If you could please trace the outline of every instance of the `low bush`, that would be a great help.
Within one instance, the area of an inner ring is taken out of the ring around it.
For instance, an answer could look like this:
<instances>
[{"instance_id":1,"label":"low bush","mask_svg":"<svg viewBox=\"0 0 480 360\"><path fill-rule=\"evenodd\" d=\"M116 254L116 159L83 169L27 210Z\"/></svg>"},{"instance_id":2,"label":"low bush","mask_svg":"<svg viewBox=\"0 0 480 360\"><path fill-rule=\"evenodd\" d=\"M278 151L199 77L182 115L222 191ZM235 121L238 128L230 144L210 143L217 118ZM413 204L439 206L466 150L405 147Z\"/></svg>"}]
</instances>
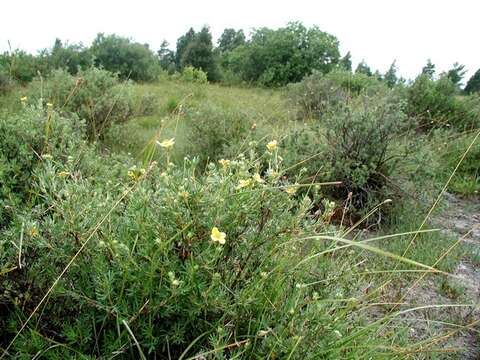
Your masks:
<instances>
[{"instance_id":1,"label":"low bush","mask_svg":"<svg viewBox=\"0 0 480 360\"><path fill-rule=\"evenodd\" d=\"M54 111L41 108L28 107L24 103L24 109L20 114L8 115L3 112L0 116L0 227L5 226L19 209L20 203L35 199L36 194L31 192L32 181L32 174L38 166L48 158L54 156L59 160L65 160L72 150L78 151L82 146L82 137L77 135L83 131L83 122L77 121L71 125L71 120L61 117Z\"/></svg>"},{"instance_id":2,"label":"low bush","mask_svg":"<svg viewBox=\"0 0 480 360\"><path fill-rule=\"evenodd\" d=\"M120 82L117 76L105 70L92 67L86 70L80 70L77 76L72 76L65 70L55 70L44 82L42 78L37 78L30 88L30 98L41 100L44 104L48 103L60 111L74 113L86 121L86 129L89 140L93 140L103 136L104 132L115 122L122 122L135 115L146 113L152 113L155 107L155 99L151 96L143 96L139 98L134 96L133 87L130 82Z\"/></svg>"},{"instance_id":3,"label":"low bush","mask_svg":"<svg viewBox=\"0 0 480 360\"><path fill-rule=\"evenodd\" d=\"M393 97L370 97L362 96L338 107L336 111L324 116L322 124L314 123L296 130L285 139L282 144L287 150L285 156L286 167L293 169L286 175L293 176L303 168L303 182L341 181L342 185L329 188L323 193L336 200L344 201L349 197L351 198L349 211L359 214L363 214L376 205L394 195L390 186L389 178L395 165L402 156L392 156L396 139L401 131L407 131L406 117L402 110L402 105Z\"/></svg>"},{"instance_id":4,"label":"low bush","mask_svg":"<svg viewBox=\"0 0 480 360\"><path fill-rule=\"evenodd\" d=\"M207 73L200 69L197 69L191 66L186 66L182 71L180 78L182 81L201 84L205 84L208 82Z\"/></svg>"},{"instance_id":5,"label":"low bush","mask_svg":"<svg viewBox=\"0 0 480 360\"><path fill-rule=\"evenodd\" d=\"M405 116L398 104L394 102L390 103L388 99L373 99L367 98L361 100L357 107L351 106L344 106L339 112L325 120L326 129L325 136L327 144L327 157L330 167L330 174L331 178L342 182L345 198L348 193L353 193L353 203L356 208L364 209L376 204L375 202L386 200L381 191L386 184L394 162L391 161L391 150L392 143L404 126L405 122Z\"/></svg>"},{"instance_id":6,"label":"low bush","mask_svg":"<svg viewBox=\"0 0 480 360\"><path fill-rule=\"evenodd\" d=\"M297 111L297 117L301 119L321 119L329 110L335 110L338 106L348 102L350 98L363 94L373 94L386 91L386 86L376 79L363 74L353 74L347 71L338 70L325 74L315 70L311 75L305 77L301 82L294 84L290 84L287 88L287 97L292 105Z\"/></svg>"},{"instance_id":7,"label":"low bush","mask_svg":"<svg viewBox=\"0 0 480 360\"><path fill-rule=\"evenodd\" d=\"M478 195L480 191L480 143L478 138L465 157L449 185L449 191L467 196ZM441 155L441 162L443 170L443 182L447 179L455 168L474 139L477 133L455 136L451 134L443 137L443 141Z\"/></svg>"},{"instance_id":8,"label":"low bush","mask_svg":"<svg viewBox=\"0 0 480 360\"><path fill-rule=\"evenodd\" d=\"M12 85L13 85L7 70L3 67L0 64L0 95L2 95L6 93L11 89Z\"/></svg>"},{"instance_id":9,"label":"low bush","mask_svg":"<svg viewBox=\"0 0 480 360\"><path fill-rule=\"evenodd\" d=\"M22 149L7 156L7 163L25 162L20 171L27 179L25 191L34 195L34 200L20 202L7 229L0 229L0 270L0 347L5 348L77 251L81 250L28 325L15 340L7 353L19 358L29 358L40 353L47 358L120 356L125 357L175 358L208 356L249 358L286 357L301 359L352 357L371 351L359 345L368 340L373 355L379 351L375 345L385 336L374 336L375 327L361 327L353 313L360 302L348 300L357 290L353 280L339 286L333 273L341 275L335 262L326 256L299 262L310 253L330 248L329 243L304 239L305 235L326 230L322 219L309 216L310 199L296 197L289 184L275 174L281 172L276 149L269 149L267 177L256 173L264 161L260 158L225 160L217 164L209 164L203 176L196 176L197 160L187 160L180 166L153 163L147 168L133 167L129 159L101 155L81 140L81 133L72 128L74 123L56 116L49 126L51 136L45 141L46 115L44 110L27 109L15 118L3 119L0 124L10 130L0 140L1 149ZM31 147L33 139L38 143L34 152Z\"/></svg>"},{"instance_id":10,"label":"low bush","mask_svg":"<svg viewBox=\"0 0 480 360\"><path fill-rule=\"evenodd\" d=\"M8 69L10 79L22 83L28 83L40 72L45 73L48 67L45 60L45 57L41 55L35 56L24 51L19 50L15 50L10 52L6 52L0 55L0 68Z\"/></svg>"},{"instance_id":11,"label":"low bush","mask_svg":"<svg viewBox=\"0 0 480 360\"><path fill-rule=\"evenodd\" d=\"M200 164L204 165L209 161L214 161L219 159L227 153L230 155L238 155L241 151L237 147L237 152L232 148L232 144L239 144L246 141L247 137L252 126L253 122L246 114L238 111L229 110L217 105L210 103L201 103L196 107L187 108L185 114L185 119L188 130L186 154L193 154L199 157Z\"/></svg>"},{"instance_id":12,"label":"low bush","mask_svg":"<svg viewBox=\"0 0 480 360\"><path fill-rule=\"evenodd\" d=\"M415 120L420 130L425 131L434 128L443 128L452 127L458 130L465 130L476 128L480 125L480 101L477 95L461 97L455 84L447 77L442 77L435 81L424 74L418 77L408 89L407 94L408 105L407 110L408 115Z\"/></svg>"}]
</instances>

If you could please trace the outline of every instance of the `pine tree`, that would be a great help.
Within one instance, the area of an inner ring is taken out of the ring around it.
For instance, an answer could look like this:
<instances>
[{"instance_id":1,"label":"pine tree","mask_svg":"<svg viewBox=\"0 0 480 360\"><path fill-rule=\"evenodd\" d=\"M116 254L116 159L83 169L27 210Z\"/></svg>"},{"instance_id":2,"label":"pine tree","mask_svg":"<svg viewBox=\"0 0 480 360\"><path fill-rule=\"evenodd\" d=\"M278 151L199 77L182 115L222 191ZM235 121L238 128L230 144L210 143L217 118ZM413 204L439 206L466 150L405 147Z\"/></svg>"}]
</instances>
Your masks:
<instances>
[{"instance_id":1,"label":"pine tree","mask_svg":"<svg viewBox=\"0 0 480 360\"><path fill-rule=\"evenodd\" d=\"M372 76L372 72L370 68L363 59L358 65L355 71L355 73L357 73L364 74L368 76Z\"/></svg>"},{"instance_id":2,"label":"pine tree","mask_svg":"<svg viewBox=\"0 0 480 360\"><path fill-rule=\"evenodd\" d=\"M339 63L341 68L342 68L348 71L352 71L352 67L351 54L349 50L345 56L340 59Z\"/></svg>"},{"instance_id":3,"label":"pine tree","mask_svg":"<svg viewBox=\"0 0 480 360\"><path fill-rule=\"evenodd\" d=\"M432 80L435 73L435 66L431 61L429 58L427 61L427 63L422 69L422 74L426 75Z\"/></svg>"},{"instance_id":4,"label":"pine tree","mask_svg":"<svg viewBox=\"0 0 480 360\"><path fill-rule=\"evenodd\" d=\"M480 92L480 69L478 69L475 73L468 81L464 90L466 94L471 94L476 92Z\"/></svg>"},{"instance_id":5,"label":"pine tree","mask_svg":"<svg viewBox=\"0 0 480 360\"><path fill-rule=\"evenodd\" d=\"M384 80L390 88L392 88L397 84L398 78L396 74L397 73L396 60L394 60L389 69L385 74L383 78Z\"/></svg>"}]
</instances>

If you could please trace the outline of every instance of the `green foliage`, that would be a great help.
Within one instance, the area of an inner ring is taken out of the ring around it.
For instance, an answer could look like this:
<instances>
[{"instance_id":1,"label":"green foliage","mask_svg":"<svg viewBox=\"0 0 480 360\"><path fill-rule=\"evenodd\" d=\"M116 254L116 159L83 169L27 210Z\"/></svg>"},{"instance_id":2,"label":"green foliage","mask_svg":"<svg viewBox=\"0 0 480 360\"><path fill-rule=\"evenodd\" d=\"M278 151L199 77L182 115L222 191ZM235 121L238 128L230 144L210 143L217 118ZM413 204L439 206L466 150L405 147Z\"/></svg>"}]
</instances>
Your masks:
<instances>
[{"instance_id":1,"label":"green foliage","mask_svg":"<svg viewBox=\"0 0 480 360\"><path fill-rule=\"evenodd\" d=\"M196 34L194 29L190 28L186 33L178 38L176 44L176 50L175 54L176 58L176 63L178 68L181 68L183 54L185 53L188 47L191 44L196 40Z\"/></svg>"},{"instance_id":2,"label":"green foliage","mask_svg":"<svg viewBox=\"0 0 480 360\"><path fill-rule=\"evenodd\" d=\"M8 92L11 88L13 84L8 71L4 66L0 64L0 95L2 95Z\"/></svg>"},{"instance_id":3,"label":"green foliage","mask_svg":"<svg viewBox=\"0 0 480 360\"><path fill-rule=\"evenodd\" d=\"M461 82L466 72L465 67L465 65L462 65L457 62L456 61L451 69L446 72L445 76L449 78L452 83L456 86L459 87L462 85Z\"/></svg>"},{"instance_id":4,"label":"green foliage","mask_svg":"<svg viewBox=\"0 0 480 360\"><path fill-rule=\"evenodd\" d=\"M391 94L387 96L368 97L364 95L354 98L348 98L343 102L336 104L335 111L328 111L323 114L321 123L307 124L291 133L281 144L286 148L285 162L287 167L296 167L287 175L294 176L303 168L303 182L342 181L341 185L325 189L324 193L335 200L344 201L350 196L349 211L355 214L363 214L374 206L395 195L390 186L389 178L399 159L391 154L400 150L394 146L400 132L406 130L406 117L402 110L401 102Z\"/></svg>"},{"instance_id":5,"label":"green foliage","mask_svg":"<svg viewBox=\"0 0 480 360\"><path fill-rule=\"evenodd\" d=\"M201 84L205 84L208 83L207 74L203 71L200 69L195 68L191 66L186 66L182 71L180 79L183 81L188 82Z\"/></svg>"},{"instance_id":6,"label":"green foliage","mask_svg":"<svg viewBox=\"0 0 480 360\"><path fill-rule=\"evenodd\" d=\"M200 165L203 166L209 161L215 161L223 157L229 148L230 154L236 155L240 152L238 148L236 152L229 146L240 144L245 140L251 127L252 123L246 113L238 112L220 108L220 106L212 104L201 104L197 107L188 109L186 113L186 122L189 129L186 154L194 154L199 157Z\"/></svg>"},{"instance_id":7,"label":"green foliage","mask_svg":"<svg viewBox=\"0 0 480 360\"><path fill-rule=\"evenodd\" d=\"M244 45L246 40L243 30L236 30L232 28L226 28L218 40L218 45L217 50L221 53L229 52L233 50L239 46Z\"/></svg>"},{"instance_id":8,"label":"green foliage","mask_svg":"<svg viewBox=\"0 0 480 360\"><path fill-rule=\"evenodd\" d=\"M345 199L350 192L352 195L352 203L355 209L360 210L368 209L389 197L386 186L396 159L391 157L394 140L401 131L405 130L405 123L406 117L398 100L389 97L383 98L363 98L358 99L357 103L344 106L335 113L325 119L326 130L325 137L327 144L326 158L329 166L329 177L333 180L342 181L342 187L335 189L336 196Z\"/></svg>"},{"instance_id":9,"label":"green foliage","mask_svg":"<svg viewBox=\"0 0 480 360\"><path fill-rule=\"evenodd\" d=\"M307 28L300 23L289 23L286 27L275 30L264 28L257 29L253 32L251 40L242 46L238 46L235 50L231 51L226 61L230 69L234 72L241 74L243 80L250 82L256 82L268 86L280 86L299 81L314 70L318 70L324 73L329 72L338 64L340 56L338 48L338 41L334 36L322 31L318 27Z\"/></svg>"},{"instance_id":10,"label":"green foliage","mask_svg":"<svg viewBox=\"0 0 480 360\"><path fill-rule=\"evenodd\" d=\"M368 76L372 76L373 74L370 68L364 60L362 60L357 66L356 71L355 69L355 74L363 74Z\"/></svg>"},{"instance_id":11,"label":"green foliage","mask_svg":"<svg viewBox=\"0 0 480 360\"><path fill-rule=\"evenodd\" d=\"M468 97L462 98L458 96L458 91L457 87L449 78L445 76L435 81L430 79L428 75L422 73L408 89L407 94L408 105L407 112L410 116L416 120L420 129L425 130L436 127L447 127L452 126L459 130L471 129L477 127L479 123L480 108L476 97Z\"/></svg>"},{"instance_id":12,"label":"green foliage","mask_svg":"<svg viewBox=\"0 0 480 360\"><path fill-rule=\"evenodd\" d=\"M162 69L166 71L170 74L174 73L176 68L175 61L175 54L171 49L170 51L168 41L164 40L161 45L160 49L158 50L157 54L159 58L159 62Z\"/></svg>"},{"instance_id":13,"label":"green foliage","mask_svg":"<svg viewBox=\"0 0 480 360\"><path fill-rule=\"evenodd\" d=\"M93 66L93 57L88 48L86 48L81 44L63 44L61 40L57 38L53 47L47 57L50 69L55 69L66 68L70 74L76 74L79 69L86 69Z\"/></svg>"},{"instance_id":14,"label":"green foliage","mask_svg":"<svg viewBox=\"0 0 480 360\"><path fill-rule=\"evenodd\" d=\"M300 82L296 84L290 84L287 89L287 95L290 101L297 110L297 117L301 119L310 118L321 119L329 111L334 110L340 105L346 102L352 96L356 96L362 93L377 93L385 89L383 84L375 78L362 74L352 74L351 72L342 70L336 70L324 75L320 72L316 71L311 75L306 77Z\"/></svg>"},{"instance_id":15,"label":"green foliage","mask_svg":"<svg viewBox=\"0 0 480 360\"><path fill-rule=\"evenodd\" d=\"M352 70L351 52L347 52L347 54L343 57L340 59L339 64L341 69L346 70L351 72Z\"/></svg>"},{"instance_id":16,"label":"green foliage","mask_svg":"<svg viewBox=\"0 0 480 360\"><path fill-rule=\"evenodd\" d=\"M68 120L59 116L57 112L40 108L30 107L24 104L24 109L18 115L8 115L3 112L0 116L0 230L20 211L19 204L33 198L30 188L32 184L32 174L38 166L47 160L51 156L65 160L70 151L74 149L79 150L82 146L82 136L78 136L83 127L83 123L76 121L74 125Z\"/></svg>"},{"instance_id":17,"label":"green foliage","mask_svg":"<svg viewBox=\"0 0 480 360\"><path fill-rule=\"evenodd\" d=\"M388 87L392 88L396 85L398 81L397 72L396 61L394 61L391 65L389 69L385 74L383 77L383 80L387 83Z\"/></svg>"},{"instance_id":18,"label":"green foliage","mask_svg":"<svg viewBox=\"0 0 480 360\"><path fill-rule=\"evenodd\" d=\"M177 44L177 49L176 53L177 59L177 64L180 69L190 66L200 69L206 73L208 77L208 80L213 81L218 80L218 75L217 64L213 49L212 36L208 27L203 27L200 32L196 33L192 28L183 36L178 39Z\"/></svg>"},{"instance_id":19,"label":"green foliage","mask_svg":"<svg viewBox=\"0 0 480 360\"><path fill-rule=\"evenodd\" d=\"M16 50L11 52L7 52L0 56L0 68L2 68L9 73L10 80L15 80L22 83L26 83L32 80L36 76L38 72L46 73L45 65L46 63L42 55L35 56L20 50Z\"/></svg>"},{"instance_id":20,"label":"green foliage","mask_svg":"<svg viewBox=\"0 0 480 360\"><path fill-rule=\"evenodd\" d=\"M463 161L456 174L452 180L449 187L449 191L463 195L477 195L480 191L480 142L477 140ZM456 166L476 134L461 135L454 138L449 134L442 139L442 150L441 161L443 169L443 178L446 179Z\"/></svg>"},{"instance_id":21,"label":"green foliage","mask_svg":"<svg viewBox=\"0 0 480 360\"><path fill-rule=\"evenodd\" d=\"M433 79L435 72L435 66L431 61L429 58L427 61L427 63L422 69L422 74L427 76L429 79L433 80Z\"/></svg>"},{"instance_id":22,"label":"green foliage","mask_svg":"<svg viewBox=\"0 0 480 360\"><path fill-rule=\"evenodd\" d=\"M95 64L113 73L118 73L122 79L131 79L137 81L150 81L158 78L159 66L154 55L147 44L140 44L129 39L114 35L106 35L99 33L93 42L90 49L91 53L95 56Z\"/></svg>"},{"instance_id":23,"label":"green foliage","mask_svg":"<svg viewBox=\"0 0 480 360\"><path fill-rule=\"evenodd\" d=\"M479 93L480 93L480 69L478 69L475 73L468 81L466 85L464 90L466 94Z\"/></svg>"},{"instance_id":24,"label":"green foliage","mask_svg":"<svg viewBox=\"0 0 480 360\"><path fill-rule=\"evenodd\" d=\"M204 176L196 175L196 160L186 160L181 166L152 164L148 169L135 168L127 158L100 155L82 141L69 126L75 123L56 117L52 124L48 152L41 152L35 167L23 168L31 190L36 195L33 208L26 203L16 210L10 226L2 231L0 239L0 269L10 269L18 265L18 234L22 234L21 266L2 274L0 297L3 312L0 318L0 345L5 348L28 316L83 243L82 251L62 277L45 303L9 351L19 358L29 358L41 352L45 358L102 358L111 356L138 357L140 352L149 357L178 358L185 351L187 356L213 353L220 357L265 358L275 349L276 356L283 358L293 354L297 359L336 358L341 354L356 357L355 345L373 336L370 330L357 328L357 321L348 315L355 307L343 301L356 291L356 286L341 286L329 277L337 266L326 256L309 263L298 264L305 252L328 249L323 243L306 240L301 244L296 243L309 232L323 227L322 221L312 219L308 214L311 204L307 197L300 201L283 190L280 178L274 176L259 180L254 175L263 164L254 154L250 160L236 159L222 165L209 164ZM15 138L0 137L0 146L24 149L6 160L12 162L33 159L29 142L44 133L45 123L37 120L44 117L46 113L27 110L16 118L2 119L1 126L11 129ZM266 165L280 170L275 156ZM348 307L338 312L335 297ZM245 180L249 183L246 188L238 186ZM224 235L214 232L216 226ZM50 341L61 345L52 347Z\"/></svg>"},{"instance_id":25,"label":"green foliage","mask_svg":"<svg viewBox=\"0 0 480 360\"><path fill-rule=\"evenodd\" d=\"M105 70L94 68L78 71L77 76L73 76L64 70L55 70L47 80L37 79L32 85L30 91L30 98L41 100L44 104L48 102L60 111L75 113L81 119L85 119L88 138L92 140L102 136L112 123L124 121L136 114L150 113L155 105L155 99L150 97L137 99L133 96L132 85L128 82L120 82L117 76Z\"/></svg>"}]
</instances>

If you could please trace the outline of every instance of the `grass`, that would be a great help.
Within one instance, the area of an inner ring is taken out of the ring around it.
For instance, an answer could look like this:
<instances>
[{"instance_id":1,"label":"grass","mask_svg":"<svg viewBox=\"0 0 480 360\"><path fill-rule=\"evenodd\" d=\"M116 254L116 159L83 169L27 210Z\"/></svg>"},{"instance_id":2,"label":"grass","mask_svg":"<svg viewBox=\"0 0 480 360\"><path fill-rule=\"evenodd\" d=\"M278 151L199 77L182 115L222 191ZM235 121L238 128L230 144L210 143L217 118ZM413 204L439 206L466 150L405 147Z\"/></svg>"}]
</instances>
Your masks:
<instances>
[{"instance_id":1,"label":"grass","mask_svg":"<svg viewBox=\"0 0 480 360\"><path fill-rule=\"evenodd\" d=\"M155 84L144 84L136 86L139 94L153 94L158 101L158 105L154 114L136 119L125 124L114 126L106 141L106 145L114 151L128 152L140 159L147 143L153 138L158 136L165 138L175 137L177 157L173 154L173 158L182 158L185 153L189 125L185 115L186 109L197 109L200 105L204 107L214 106L226 112L242 114L253 123L267 127L273 137L279 137L289 125L291 115L283 100L281 91L269 89L228 87L214 84L195 84L178 81L163 80ZM161 129L161 135L157 134Z\"/></svg>"}]
</instances>

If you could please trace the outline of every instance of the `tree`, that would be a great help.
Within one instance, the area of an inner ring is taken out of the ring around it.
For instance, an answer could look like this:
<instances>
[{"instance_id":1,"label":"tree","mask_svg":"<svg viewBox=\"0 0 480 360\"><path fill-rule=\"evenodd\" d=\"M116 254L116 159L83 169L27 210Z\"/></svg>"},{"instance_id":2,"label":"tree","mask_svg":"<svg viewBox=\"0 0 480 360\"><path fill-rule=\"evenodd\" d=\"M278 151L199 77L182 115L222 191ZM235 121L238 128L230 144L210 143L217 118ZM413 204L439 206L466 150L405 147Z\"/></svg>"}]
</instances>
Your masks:
<instances>
[{"instance_id":1,"label":"tree","mask_svg":"<svg viewBox=\"0 0 480 360\"><path fill-rule=\"evenodd\" d=\"M355 73L364 74L368 76L372 76L372 72L370 68L363 59L357 66Z\"/></svg>"},{"instance_id":2,"label":"tree","mask_svg":"<svg viewBox=\"0 0 480 360\"><path fill-rule=\"evenodd\" d=\"M157 53L159 60L160 65L162 68L170 73L175 71L176 63L175 52L169 49L169 44L165 39L161 44L160 48Z\"/></svg>"},{"instance_id":3,"label":"tree","mask_svg":"<svg viewBox=\"0 0 480 360\"><path fill-rule=\"evenodd\" d=\"M256 82L268 86L280 86L299 81L314 70L326 73L338 66L340 56L338 46L338 40L332 35L322 31L317 27L307 28L298 22L288 23L286 27L275 30L264 28L254 30L251 40L233 50L229 56L230 71L241 75L242 79L249 82Z\"/></svg>"},{"instance_id":4,"label":"tree","mask_svg":"<svg viewBox=\"0 0 480 360\"><path fill-rule=\"evenodd\" d=\"M480 92L480 69L478 69L475 73L468 81L464 90L466 94L471 94L476 92Z\"/></svg>"},{"instance_id":5,"label":"tree","mask_svg":"<svg viewBox=\"0 0 480 360\"><path fill-rule=\"evenodd\" d=\"M181 59L186 49L195 39L196 34L193 28L190 28L185 35L182 36L177 39L176 48L176 63L178 68L180 69L181 67Z\"/></svg>"},{"instance_id":6,"label":"tree","mask_svg":"<svg viewBox=\"0 0 480 360\"><path fill-rule=\"evenodd\" d=\"M217 48L220 53L224 53L233 50L239 46L245 44L245 35L242 29L237 31L232 28L226 28L218 40L218 48Z\"/></svg>"},{"instance_id":7,"label":"tree","mask_svg":"<svg viewBox=\"0 0 480 360\"><path fill-rule=\"evenodd\" d=\"M462 65L457 62L456 61L453 65L452 69L448 70L446 74L445 74L452 82L454 84L458 87L462 86L461 82L466 72L465 67L465 65Z\"/></svg>"},{"instance_id":8,"label":"tree","mask_svg":"<svg viewBox=\"0 0 480 360\"><path fill-rule=\"evenodd\" d=\"M431 61L431 59L429 59L428 58L427 63L422 69L422 74L426 75L429 79L433 80L433 77L435 73L435 66Z\"/></svg>"},{"instance_id":9,"label":"tree","mask_svg":"<svg viewBox=\"0 0 480 360\"><path fill-rule=\"evenodd\" d=\"M383 78L383 79L390 88L392 88L397 84L398 80L398 78L396 74L397 73L396 60L394 60L389 69L385 74Z\"/></svg>"},{"instance_id":10,"label":"tree","mask_svg":"<svg viewBox=\"0 0 480 360\"><path fill-rule=\"evenodd\" d=\"M72 75L77 73L79 69L85 69L93 65L93 57L90 51L81 44L63 44L61 40L57 38L50 52L46 54L50 69L54 69L65 68Z\"/></svg>"},{"instance_id":11,"label":"tree","mask_svg":"<svg viewBox=\"0 0 480 360\"><path fill-rule=\"evenodd\" d=\"M93 42L90 50L95 57L95 64L104 68L109 71L119 74L121 78L127 78L140 81L144 81L153 80L157 75L158 63L153 53L149 48L147 44L141 44L128 39L113 34L106 36L100 32Z\"/></svg>"},{"instance_id":12,"label":"tree","mask_svg":"<svg viewBox=\"0 0 480 360\"><path fill-rule=\"evenodd\" d=\"M218 75L216 59L213 50L212 36L208 27L203 27L200 32L196 33L192 28L183 36L177 41L177 63L181 69L187 66L192 66L195 68L200 69L207 73L208 80L214 81L218 79Z\"/></svg>"},{"instance_id":13,"label":"tree","mask_svg":"<svg viewBox=\"0 0 480 360\"><path fill-rule=\"evenodd\" d=\"M339 64L341 68L348 71L352 71L352 67L351 54L349 50L345 56L340 59Z\"/></svg>"}]
</instances>

